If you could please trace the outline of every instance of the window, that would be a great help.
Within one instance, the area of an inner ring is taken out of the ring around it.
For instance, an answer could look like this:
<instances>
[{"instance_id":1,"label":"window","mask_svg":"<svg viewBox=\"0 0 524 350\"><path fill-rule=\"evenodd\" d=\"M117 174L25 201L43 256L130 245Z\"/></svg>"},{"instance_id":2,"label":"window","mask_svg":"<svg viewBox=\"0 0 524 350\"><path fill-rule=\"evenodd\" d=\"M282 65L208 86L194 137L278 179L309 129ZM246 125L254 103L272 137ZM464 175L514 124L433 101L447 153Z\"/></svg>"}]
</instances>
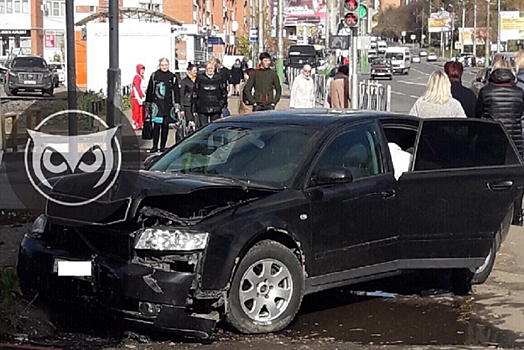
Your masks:
<instances>
[{"instance_id":1,"label":"window","mask_svg":"<svg viewBox=\"0 0 524 350\"><path fill-rule=\"evenodd\" d=\"M0 14L6 13L5 12L5 0L0 0Z\"/></svg>"},{"instance_id":2,"label":"window","mask_svg":"<svg viewBox=\"0 0 524 350\"><path fill-rule=\"evenodd\" d=\"M6 13L9 14L13 13L13 5L12 0L7 0L6 3Z\"/></svg>"},{"instance_id":3,"label":"window","mask_svg":"<svg viewBox=\"0 0 524 350\"><path fill-rule=\"evenodd\" d=\"M347 170L351 172L353 179L357 179L378 174L385 172L381 155L380 146L377 130L373 124L363 124L354 127L333 139L328 146L322 153L316 162L312 176L314 178L320 169L332 169Z\"/></svg>"},{"instance_id":4,"label":"window","mask_svg":"<svg viewBox=\"0 0 524 350\"><path fill-rule=\"evenodd\" d=\"M479 122L438 122L424 121L415 159L414 170L430 170L495 166L519 164L519 159L501 125L495 123Z\"/></svg>"},{"instance_id":5,"label":"window","mask_svg":"<svg viewBox=\"0 0 524 350\"><path fill-rule=\"evenodd\" d=\"M20 0L15 0L14 3L14 13L21 13L21 4Z\"/></svg>"},{"instance_id":6,"label":"window","mask_svg":"<svg viewBox=\"0 0 524 350\"><path fill-rule=\"evenodd\" d=\"M22 0L22 13L26 14L29 13L29 0Z\"/></svg>"}]
</instances>

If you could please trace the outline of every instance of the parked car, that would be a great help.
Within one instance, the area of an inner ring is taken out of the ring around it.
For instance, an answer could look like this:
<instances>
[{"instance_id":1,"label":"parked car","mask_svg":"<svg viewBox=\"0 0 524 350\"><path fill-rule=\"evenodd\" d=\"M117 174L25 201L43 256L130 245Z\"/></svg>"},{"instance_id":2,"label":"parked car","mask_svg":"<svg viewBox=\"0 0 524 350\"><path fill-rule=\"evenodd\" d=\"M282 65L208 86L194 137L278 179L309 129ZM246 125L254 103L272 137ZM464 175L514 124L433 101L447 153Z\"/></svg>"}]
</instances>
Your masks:
<instances>
[{"instance_id":1,"label":"parked car","mask_svg":"<svg viewBox=\"0 0 524 350\"><path fill-rule=\"evenodd\" d=\"M437 61L437 55L435 53L431 52L429 53L428 54L426 59L428 63L429 62Z\"/></svg>"},{"instance_id":2,"label":"parked car","mask_svg":"<svg viewBox=\"0 0 524 350\"><path fill-rule=\"evenodd\" d=\"M412 63L421 63L421 60L420 56L416 55L412 55L411 59Z\"/></svg>"},{"instance_id":3,"label":"parked car","mask_svg":"<svg viewBox=\"0 0 524 350\"><path fill-rule=\"evenodd\" d=\"M54 74L56 76L55 83L55 87L59 87L61 83L62 84L65 84L66 70L64 64L60 62L49 62L48 65L50 69Z\"/></svg>"},{"instance_id":4,"label":"parked car","mask_svg":"<svg viewBox=\"0 0 524 350\"><path fill-rule=\"evenodd\" d=\"M28 92L35 92L40 91L43 95L48 94L52 96L54 91L53 73L50 70L44 58L37 56L26 55L22 56L16 56L8 63L7 70L4 81L4 90L7 95L15 95L21 90Z\"/></svg>"},{"instance_id":5,"label":"parked car","mask_svg":"<svg viewBox=\"0 0 524 350\"><path fill-rule=\"evenodd\" d=\"M391 60L390 60L383 58L377 58L372 61L370 72L370 77L371 79L375 79L378 77L386 77L390 80L394 79L393 78L393 70Z\"/></svg>"},{"instance_id":6,"label":"parked car","mask_svg":"<svg viewBox=\"0 0 524 350\"><path fill-rule=\"evenodd\" d=\"M521 221L522 213L520 200L524 184L524 167L511 140L499 122L476 119L421 119L397 114L360 111L295 110L272 112L219 119L188 137L163 154L150 157L139 174L123 169L114 186L99 200L79 208L58 205L56 199L86 200L101 174L94 172L61 177L52 181L45 213L38 217L20 245L17 268L24 297L35 295L85 304L141 324L206 338L211 335L216 323L222 319L244 334L275 332L287 327L299 311L303 295L417 270L432 270L435 275L452 273L452 288L457 294L470 293L472 281L480 282L488 276L498 248L508 224ZM393 142L409 155L411 163L402 170L388 149ZM82 273L70 267L80 265L86 270ZM485 265L481 277L477 271Z\"/></svg>"}]
</instances>

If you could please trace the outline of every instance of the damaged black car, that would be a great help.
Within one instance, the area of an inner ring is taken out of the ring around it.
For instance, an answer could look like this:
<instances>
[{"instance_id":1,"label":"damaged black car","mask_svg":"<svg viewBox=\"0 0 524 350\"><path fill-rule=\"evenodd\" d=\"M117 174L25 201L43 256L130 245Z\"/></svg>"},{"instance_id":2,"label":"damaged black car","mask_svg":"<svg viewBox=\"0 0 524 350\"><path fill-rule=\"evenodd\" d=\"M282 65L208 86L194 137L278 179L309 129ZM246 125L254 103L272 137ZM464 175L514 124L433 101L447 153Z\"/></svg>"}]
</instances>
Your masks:
<instances>
[{"instance_id":1,"label":"damaged black car","mask_svg":"<svg viewBox=\"0 0 524 350\"><path fill-rule=\"evenodd\" d=\"M54 299L88 304L135 323L204 338L211 336L218 321L224 320L242 333L276 332L288 326L298 312L304 294L427 268L436 274L452 271L454 291L469 294L472 283L482 283L489 275L498 247L512 224L521 223L524 166L501 124L489 121L458 119L423 119L388 113L315 110L276 111L221 119L201 129L148 163L138 175L123 171L108 194L83 208L65 208L50 201L21 244L17 270L24 295L42 294ZM82 197L88 195L91 174L62 178L52 190L55 197ZM397 161L401 151L406 162Z\"/></svg>"}]
</instances>

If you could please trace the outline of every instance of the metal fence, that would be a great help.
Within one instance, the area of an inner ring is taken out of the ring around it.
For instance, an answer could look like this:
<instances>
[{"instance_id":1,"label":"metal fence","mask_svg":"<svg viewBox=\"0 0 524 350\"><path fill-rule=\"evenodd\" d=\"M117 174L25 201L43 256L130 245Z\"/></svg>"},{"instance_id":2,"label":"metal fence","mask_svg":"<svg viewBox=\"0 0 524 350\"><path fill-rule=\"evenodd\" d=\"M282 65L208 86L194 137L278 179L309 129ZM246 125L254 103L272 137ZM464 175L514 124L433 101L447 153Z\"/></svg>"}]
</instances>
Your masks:
<instances>
[{"instance_id":1,"label":"metal fence","mask_svg":"<svg viewBox=\"0 0 524 350\"><path fill-rule=\"evenodd\" d=\"M357 109L384 111L390 111L391 103L391 86L389 85L384 86L376 81L370 80L365 80L359 83L359 89L358 93L359 99ZM327 88L326 84L328 79L325 74L315 74L311 75L314 79L315 85L315 100L317 105L324 106L324 102L326 98ZM286 80L290 89L295 79L301 72L302 68L294 68L288 67L286 73Z\"/></svg>"}]
</instances>

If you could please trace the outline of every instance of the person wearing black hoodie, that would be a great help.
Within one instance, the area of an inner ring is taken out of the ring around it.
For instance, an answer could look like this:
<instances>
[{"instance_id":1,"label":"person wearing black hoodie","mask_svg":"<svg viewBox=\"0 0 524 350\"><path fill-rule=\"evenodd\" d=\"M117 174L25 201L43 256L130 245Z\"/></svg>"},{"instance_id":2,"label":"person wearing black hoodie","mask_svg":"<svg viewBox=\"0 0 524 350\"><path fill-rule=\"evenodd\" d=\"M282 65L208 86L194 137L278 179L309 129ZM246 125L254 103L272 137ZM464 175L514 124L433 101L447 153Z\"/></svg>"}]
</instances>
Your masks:
<instances>
[{"instance_id":1,"label":"person wearing black hoodie","mask_svg":"<svg viewBox=\"0 0 524 350\"><path fill-rule=\"evenodd\" d=\"M149 82L146 94L146 103L148 103L148 108L153 124L153 146L149 152L154 153L159 151L158 144L160 138L160 152L165 151L169 130L169 124L178 120L178 114L180 111L180 88L176 76L169 69L169 61L166 57L159 60L159 69L152 74Z\"/></svg>"},{"instance_id":2,"label":"person wearing black hoodie","mask_svg":"<svg viewBox=\"0 0 524 350\"><path fill-rule=\"evenodd\" d=\"M489 83L479 91L475 114L477 118L483 118L496 120L502 122L511 138L514 142L520 154L522 154L523 145L522 144L522 124L521 120L524 110L524 92L516 84L516 78L508 61L500 60L494 64L489 79Z\"/></svg>"},{"instance_id":3,"label":"person wearing black hoodie","mask_svg":"<svg viewBox=\"0 0 524 350\"><path fill-rule=\"evenodd\" d=\"M462 106L467 117L471 118L475 117L475 110L476 106L477 98L473 91L467 88L462 85L463 67L462 63L458 62L450 62L445 63L444 68L445 72L448 76L451 83L451 93L454 98L459 101Z\"/></svg>"},{"instance_id":4,"label":"person wearing black hoodie","mask_svg":"<svg viewBox=\"0 0 524 350\"><path fill-rule=\"evenodd\" d=\"M227 89L224 84L223 77L216 73L214 62L208 62L204 73L198 75L195 81L193 96L194 110L198 113L197 122L197 128L201 128L211 122L220 118L222 110L226 104L227 98Z\"/></svg>"}]
</instances>

